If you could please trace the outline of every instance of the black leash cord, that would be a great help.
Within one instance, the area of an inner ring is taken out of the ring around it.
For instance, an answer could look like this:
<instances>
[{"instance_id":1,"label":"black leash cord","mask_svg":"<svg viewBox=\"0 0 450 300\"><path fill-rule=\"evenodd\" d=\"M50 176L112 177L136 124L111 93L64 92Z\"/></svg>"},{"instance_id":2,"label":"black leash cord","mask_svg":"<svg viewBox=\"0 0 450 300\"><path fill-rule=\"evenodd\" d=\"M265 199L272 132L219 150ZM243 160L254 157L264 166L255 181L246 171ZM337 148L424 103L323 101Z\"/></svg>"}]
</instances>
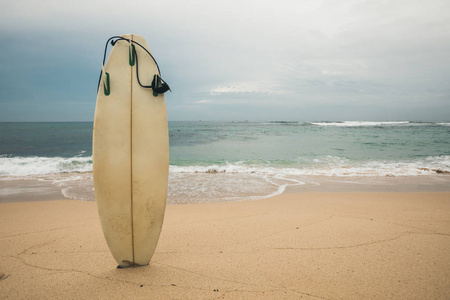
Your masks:
<instances>
[{"instance_id":1,"label":"black leash cord","mask_svg":"<svg viewBox=\"0 0 450 300\"><path fill-rule=\"evenodd\" d=\"M120 40L124 40L128 42L129 43L133 43L139 46L152 58L156 65L158 70L159 76L161 76L161 74L158 63L157 62L151 53L143 46L137 42L130 39L127 39L120 36L113 36L107 40L105 47L103 61L103 67L105 64L108 45L111 40L111 45L114 46L116 42ZM138 58L137 53L133 48L133 55L135 56L136 60L136 68L137 80L140 86L144 88L152 88L152 85L148 86L146 86L142 85L139 79L138 64ZM99 89L99 88L103 71L101 71L100 74L98 83L97 94ZM165 82L162 78L160 79L164 82Z\"/></svg>"}]
</instances>

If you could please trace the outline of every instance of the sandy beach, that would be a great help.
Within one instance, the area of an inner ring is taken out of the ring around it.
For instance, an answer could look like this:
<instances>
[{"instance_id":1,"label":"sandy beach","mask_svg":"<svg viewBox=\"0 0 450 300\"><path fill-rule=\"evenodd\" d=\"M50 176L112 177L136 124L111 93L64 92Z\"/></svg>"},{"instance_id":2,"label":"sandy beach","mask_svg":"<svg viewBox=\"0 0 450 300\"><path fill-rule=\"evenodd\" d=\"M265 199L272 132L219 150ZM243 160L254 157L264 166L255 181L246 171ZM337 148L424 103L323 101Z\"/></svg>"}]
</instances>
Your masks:
<instances>
[{"instance_id":1,"label":"sandy beach","mask_svg":"<svg viewBox=\"0 0 450 300\"><path fill-rule=\"evenodd\" d=\"M287 193L268 199L253 201L168 206L159 244L149 266L119 270L108 249L101 230L95 203L72 200L0 203L0 217L2 224L0 231L0 298L7 299L175 299L448 299L450 293L450 193L343 193Z\"/></svg>"}]
</instances>

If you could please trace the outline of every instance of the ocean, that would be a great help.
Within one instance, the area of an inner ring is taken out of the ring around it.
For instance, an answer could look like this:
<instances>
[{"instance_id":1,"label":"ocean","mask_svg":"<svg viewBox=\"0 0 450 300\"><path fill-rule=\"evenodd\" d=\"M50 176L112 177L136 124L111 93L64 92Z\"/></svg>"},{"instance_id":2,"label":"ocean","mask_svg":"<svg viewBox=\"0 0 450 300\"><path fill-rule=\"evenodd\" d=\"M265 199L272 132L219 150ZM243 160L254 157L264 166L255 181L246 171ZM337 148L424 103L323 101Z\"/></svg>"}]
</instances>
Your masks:
<instances>
[{"instance_id":1,"label":"ocean","mask_svg":"<svg viewBox=\"0 0 450 300\"><path fill-rule=\"evenodd\" d=\"M168 204L175 204L249 200L270 197L284 192L328 190L342 186L352 187L360 191L383 191L399 187L405 191L430 190L450 190L450 129L450 123L438 123L403 121L393 122L362 122L350 121L328 122L213 122L198 121L194 122L169 122L170 158ZM92 173L92 122L62 122L14 123L0 123L0 201L35 200L66 198L87 201L94 201Z\"/></svg>"}]
</instances>

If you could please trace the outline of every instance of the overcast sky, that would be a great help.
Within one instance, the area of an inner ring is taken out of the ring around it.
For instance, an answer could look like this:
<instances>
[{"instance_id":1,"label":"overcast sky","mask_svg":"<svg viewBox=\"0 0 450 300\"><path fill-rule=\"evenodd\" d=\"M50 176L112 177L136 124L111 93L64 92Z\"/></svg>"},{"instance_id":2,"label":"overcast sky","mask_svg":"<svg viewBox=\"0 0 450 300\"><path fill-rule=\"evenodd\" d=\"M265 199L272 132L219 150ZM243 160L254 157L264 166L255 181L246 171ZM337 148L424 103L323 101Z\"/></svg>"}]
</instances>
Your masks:
<instances>
[{"instance_id":1,"label":"overcast sky","mask_svg":"<svg viewBox=\"0 0 450 300\"><path fill-rule=\"evenodd\" d=\"M274 0L202 1L162 0L158 1L100 1L94 0L60 1L0 0L0 121L93 121L98 78L105 42L109 37L126 33L140 34L145 37L161 68L162 75L174 92L165 94L169 120L300 120L403 120L450 121L450 0L362 1Z\"/></svg>"}]
</instances>

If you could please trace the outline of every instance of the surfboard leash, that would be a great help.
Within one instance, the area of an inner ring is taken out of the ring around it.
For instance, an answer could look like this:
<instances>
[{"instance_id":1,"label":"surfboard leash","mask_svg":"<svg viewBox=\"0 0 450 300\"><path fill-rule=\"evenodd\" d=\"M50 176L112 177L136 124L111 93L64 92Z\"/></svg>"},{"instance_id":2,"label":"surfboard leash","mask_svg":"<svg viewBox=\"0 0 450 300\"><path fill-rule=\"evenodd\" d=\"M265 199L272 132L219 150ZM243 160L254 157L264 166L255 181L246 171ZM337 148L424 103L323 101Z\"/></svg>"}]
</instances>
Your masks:
<instances>
[{"instance_id":1,"label":"surfboard leash","mask_svg":"<svg viewBox=\"0 0 450 300\"><path fill-rule=\"evenodd\" d=\"M132 67L136 63L136 74L137 80L140 86L144 88L151 88L155 97L159 94L163 94L168 91L171 91L170 87L161 77L161 72L158 64L156 60L150 52L143 46L137 42L120 36L113 36L107 40L105 47L103 59L102 64L102 69L99 78L97 92L98 94L98 91L102 77L106 78L105 79L104 89L107 96L110 92L109 79L109 73L105 72L104 68L108 46L110 44L114 47L118 40L122 40L127 41L130 45L129 58L129 62ZM140 81L139 77L138 64L138 58L137 53L135 49L135 44L142 48L152 59L155 63L159 74L155 74L152 81L151 85L143 85Z\"/></svg>"}]
</instances>

